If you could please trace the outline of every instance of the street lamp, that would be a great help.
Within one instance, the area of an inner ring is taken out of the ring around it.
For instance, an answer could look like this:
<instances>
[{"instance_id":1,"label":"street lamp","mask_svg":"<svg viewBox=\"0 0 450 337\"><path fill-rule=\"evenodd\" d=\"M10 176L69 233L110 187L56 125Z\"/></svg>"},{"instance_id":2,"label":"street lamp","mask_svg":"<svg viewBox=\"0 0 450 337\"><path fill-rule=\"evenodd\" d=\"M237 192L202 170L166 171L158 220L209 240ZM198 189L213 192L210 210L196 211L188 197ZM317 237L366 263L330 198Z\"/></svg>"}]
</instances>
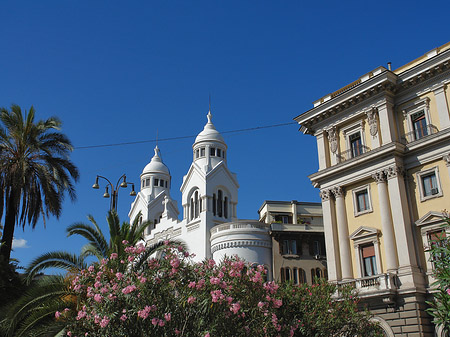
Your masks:
<instances>
[{"instance_id":1,"label":"street lamp","mask_svg":"<svg viewBox=\"0 0 450 337\"><path fill-rule=\"evenodd\" d=\"M110 210L117 210L117 205L118 199L119 187L126 188L129 184L133 187L129 195L132 196L136 196L135 187L134 183L128 182L126 180L126 176L124 173L118 180L115 186L112 184L110 180L103 176L97 174L95 182L92 187L94 189L99 189L99 177L107 181L107 185L105 189L105 193L103 195L104 198L111 198L110 205ZM109 194L109 186L111 189L111 194Z\"/></svg>"}]
</instances>

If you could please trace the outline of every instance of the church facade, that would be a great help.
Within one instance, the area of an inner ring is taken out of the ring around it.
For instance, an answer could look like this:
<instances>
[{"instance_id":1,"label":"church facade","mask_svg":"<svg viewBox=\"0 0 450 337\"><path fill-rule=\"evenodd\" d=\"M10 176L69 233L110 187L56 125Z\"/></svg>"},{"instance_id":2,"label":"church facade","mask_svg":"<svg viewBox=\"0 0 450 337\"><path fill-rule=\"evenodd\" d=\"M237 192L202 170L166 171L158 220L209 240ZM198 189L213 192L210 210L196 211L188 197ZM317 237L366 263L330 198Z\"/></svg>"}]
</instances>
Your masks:
<instances>
[{"instance_id":1,"label":"church facade","mask_svg":"<svg viewBox=\"0 0 450 337\"><path fill-rule=\"evenodd\" d=\"M193 160L187 173L184 177L180 189L182 194L181 209L170 194L171 182L172 178L168 167L163 163L158 145L156 146L154 155L150 162L145 167L140 177L140 190L131 206L129 217L133 220L140 212L142 221L152 221L152 225L147 230L145 240L150 244L155 243L168 239L173 239L185 242L189 251L195 254L194 261L200 261L211 258L218 262L226 255L230 256L237 255L248 262L265 265L271 275L272 265L272 241L269 233L270 225L254 220L238 220L237 215L238 193L239 186L236 174L230 171L227 164L228 149L224 139L212 122L212 116L210 110L207 116L208 120L202 131L198 134L192 147L193 153Z\"/></svg>"}]
</instances>

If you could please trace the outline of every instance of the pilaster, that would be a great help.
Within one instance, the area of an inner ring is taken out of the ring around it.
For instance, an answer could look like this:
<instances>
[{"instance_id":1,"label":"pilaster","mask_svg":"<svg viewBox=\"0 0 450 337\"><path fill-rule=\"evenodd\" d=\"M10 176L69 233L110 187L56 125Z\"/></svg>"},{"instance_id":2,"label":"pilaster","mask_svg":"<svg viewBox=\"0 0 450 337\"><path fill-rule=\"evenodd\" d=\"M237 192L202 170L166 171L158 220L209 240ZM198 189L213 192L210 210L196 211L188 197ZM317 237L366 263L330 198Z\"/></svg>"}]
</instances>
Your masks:
<instances>
[{"instance_id":1,"label":"pilaster","mask_svg":"<svg viewBox=\"0 0 450 337\"><path fill-rule=\"evenodd\" d=\"M449 110L446 97L445 90L445 85L443 85L438 88L434 90L434 93L436 105L440 123L440 130L450 127L450 121Z\"/></svg>"},{"instance_id":2,"label":"pilaster","mask_svg":"<svg viewBox=\"0 0 450 337\"><path fill-rule=\"evenodd\" d=\"M414 230L410 217L409 206L407 200L406 189L403 174L403 168L395 164L384 170L388 180L388 188L390 199L390 206L393 211L392 216L393 224L397 247L397 253L399 264L398 275L402 289L422 287L424 284L423 274L422 276L419 271L414 247L415 243L412 231Z\"/></svg>"},{"instance_id":3,"label":"pilaster","mask_svg":"<svg viewBox=\"0 0 450 337\"><path fill-rule=\"evenodd\" d=\"M325 169L327 166L327 158L326 149L325 138L323 132L320 133L316 135L318 153L319 169L319 171Z\"/></svg>"},{"instance_id":4,"label":"pilaster","mask_svg":"<svg viewBox=\"0 0 450 337\"><path fill-rule=\"evenodd\" d=\"M395 140L395 124L393 108L393 104L390 99L386 99L384 104L378 107L378 114L379 118L380 126L381 139L382 145L389 144Z\"/></svg>"}]
</instances>

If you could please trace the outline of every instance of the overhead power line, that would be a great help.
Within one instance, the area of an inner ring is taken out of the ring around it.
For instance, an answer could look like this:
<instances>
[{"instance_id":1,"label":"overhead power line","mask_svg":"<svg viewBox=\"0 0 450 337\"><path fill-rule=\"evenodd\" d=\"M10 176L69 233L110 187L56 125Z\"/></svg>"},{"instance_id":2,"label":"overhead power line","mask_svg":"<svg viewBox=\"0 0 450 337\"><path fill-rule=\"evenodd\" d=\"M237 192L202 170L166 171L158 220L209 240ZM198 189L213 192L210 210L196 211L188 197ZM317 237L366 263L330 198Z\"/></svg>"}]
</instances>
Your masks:
<instances>
[{"instance_id":1,"label":"overhead power line","mask_svg":"<svg viewBox=\"0 0 450 337\"><path fill-rule=\"evenodd\" d=\"M76 149L89 149L96 148L111 147L127 145L132 145L146 143L152 143L157 141L160 142L177 140L190 138L194 138L198 135L191 135L187 136L183 136L164 138L153 139L149 140L145 140L126 142L94 145L80 146L73 147ZM297 124L296 122L288 122L290 123L272 124L274 125L261 126L249 128L232 130L226 131L222 131L221 134L237 133L253 131L263 129L279 127L290 125Z\"/></svg>"}]
</instances>

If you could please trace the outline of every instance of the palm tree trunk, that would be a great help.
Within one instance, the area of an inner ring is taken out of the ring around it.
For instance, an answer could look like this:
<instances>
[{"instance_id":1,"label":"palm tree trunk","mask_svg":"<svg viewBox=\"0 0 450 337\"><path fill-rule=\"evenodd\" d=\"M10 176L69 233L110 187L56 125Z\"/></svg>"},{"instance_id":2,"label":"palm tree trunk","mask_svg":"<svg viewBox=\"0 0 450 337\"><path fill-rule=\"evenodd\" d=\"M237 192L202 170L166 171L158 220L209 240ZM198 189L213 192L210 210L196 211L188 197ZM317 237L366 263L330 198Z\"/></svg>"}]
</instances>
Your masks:
<instances>
[{"instance_id":1,"label":"palm tree trunk","mask_svg":"<svg viewBox=\"0 0 450 337\"><path fill-rule=\"evenodd\" d=\"M6 263L9 263L12 246L14 230L15 228L17 212L17 202L18 198L15 192L12 188L9 193L9 197L7 200L7 208L6 210L4 227L0 250L0 255Z\"/></svg>"}]
</instances>

